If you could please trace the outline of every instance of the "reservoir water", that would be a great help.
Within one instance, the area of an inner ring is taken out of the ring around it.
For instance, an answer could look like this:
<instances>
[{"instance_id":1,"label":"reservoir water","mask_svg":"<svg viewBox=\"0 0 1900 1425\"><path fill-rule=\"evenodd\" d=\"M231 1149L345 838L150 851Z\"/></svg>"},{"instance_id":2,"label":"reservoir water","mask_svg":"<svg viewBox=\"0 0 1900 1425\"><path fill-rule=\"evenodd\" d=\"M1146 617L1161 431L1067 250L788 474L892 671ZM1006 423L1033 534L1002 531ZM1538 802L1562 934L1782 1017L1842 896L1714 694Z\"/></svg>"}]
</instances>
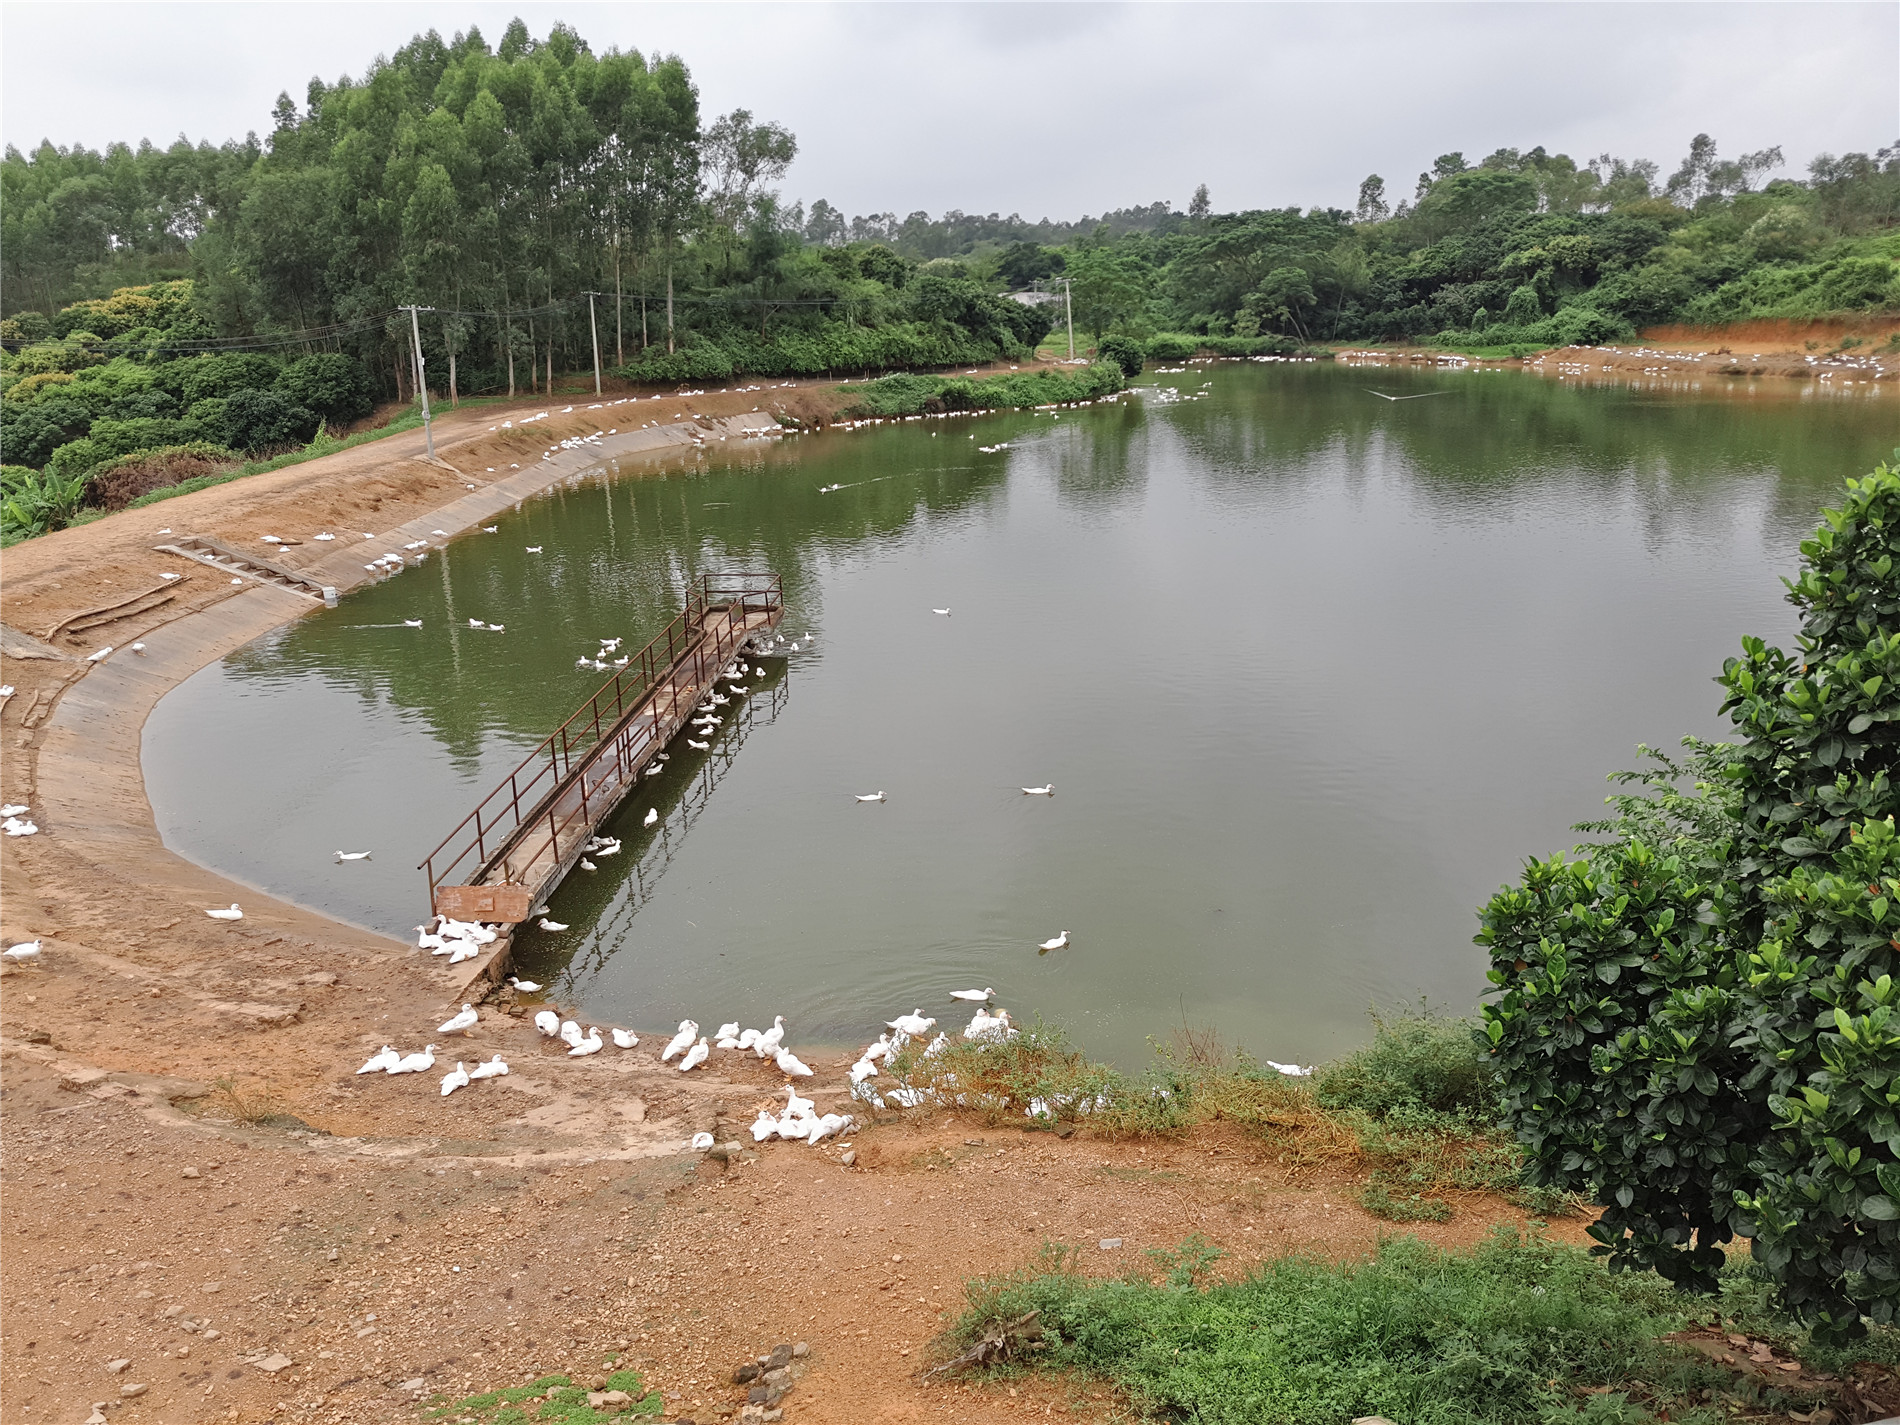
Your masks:
<instances>
[{"instance_id":1,"label":"reservoir water","mask_svg":"<svg viewBox=\"0 0 1900 1425\"><path fill-rule=\"evenodd\" d=\"M147 782L166 843L199 863L344 919L404 936L427 912L419 861L483 793L602 680L573 664L609 636L636 648L677 610L684 583L704 572L769 568L786 581L790 654L705 755L685 749L619 813L623 852L569 878L551 904L568 931L521 936L522 969L593 1018L643 1029L787 1016L791 1045L857 1042L899 1011L948 1012L948 989L993 986L1016 1018L1060 1022L1093 1054L1132 1065L1183 1021L1277 1060L1326 1058L1364 1040L1367 1008L1424 999L1463 1012L1484 988L1473 910L1530 855L1568 848L1637 746L1723 732L1713 676L1746 632L1786 641L1794 629L1780 582L1822 506L1896 445L1893 396L1796 384L1678 390L1551 381L1529 375L1218 363L1145 378L1139 395L1092 409L894 424L773 443L720 446L681 466L628 466L574 483L202 671L161 702L145 729ZM1064 929L1072 945L1040 956L1036 944Z\"/></svg>"}]
</instances>

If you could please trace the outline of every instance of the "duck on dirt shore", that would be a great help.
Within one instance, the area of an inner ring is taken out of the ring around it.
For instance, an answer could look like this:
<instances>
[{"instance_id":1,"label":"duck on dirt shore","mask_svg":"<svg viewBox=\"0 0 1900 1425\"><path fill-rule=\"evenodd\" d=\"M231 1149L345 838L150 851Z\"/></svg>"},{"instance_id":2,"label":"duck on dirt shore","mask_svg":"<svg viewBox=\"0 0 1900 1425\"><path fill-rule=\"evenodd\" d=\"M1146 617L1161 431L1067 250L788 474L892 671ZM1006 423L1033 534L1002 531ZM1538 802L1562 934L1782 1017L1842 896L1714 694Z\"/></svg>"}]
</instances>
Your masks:
<instances>
[{"instance_id":1,"label":"duck on dirt shore","mask_svg":"<svg viewBox=\"0 0 1900 1425\"><path fill-rule=\"evenodd\" d=\"M391 1075L426 1072L433 1067L435 1045L431 1043L422 1051L403 1056L387 1067L386 1072Z\"/></svg>"},{"instance_id":2,"label":"duck on dirt shore","mask_svg":"<svg viewBox=\"0 0 1900 1425\"><path fill-rule=\"evenodd\" d=\"M680 1021L676 1035L668 1043L661 1053L661 1062L668 1062L676 1055L684 1053L691 1049L698 1034L699 1028L698 1023L689 1019Z\"/></svg>"}]
</instances>

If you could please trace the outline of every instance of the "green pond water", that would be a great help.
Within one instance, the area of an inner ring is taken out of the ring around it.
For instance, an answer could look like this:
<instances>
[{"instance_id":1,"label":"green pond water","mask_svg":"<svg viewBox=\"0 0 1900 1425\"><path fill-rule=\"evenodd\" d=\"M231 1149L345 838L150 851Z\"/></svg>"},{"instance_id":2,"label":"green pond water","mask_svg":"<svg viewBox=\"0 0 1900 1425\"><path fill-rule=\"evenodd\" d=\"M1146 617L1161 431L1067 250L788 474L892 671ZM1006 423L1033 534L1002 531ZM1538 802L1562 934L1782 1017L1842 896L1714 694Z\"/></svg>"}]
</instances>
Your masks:
<instances>
[{"instance_id":1,"label":"green pond water","mask_svg":"<svg viewBox=\"0 0 1900 1425\"><path fill-rule=\"evenodd\" d=\"M1592 388L1525 375L1220 363L1144 378L1142 394L1087 410L903 423L773 443L731 443L672 466L631 461L555 490L411 568L209 666L162 701L145 728L147 783L168 845L239 880L357 923L408 936L427 911L420 860L507 770L602 681L573 663L606 636L644 643L702 572L770 568L785 580L789 632L800 640L705 755L684 748L617 815L624 850L555 893L551 913L571 930L522 936L521 969L592 1018L648 1030L786 1015L791 1046L862 1042L882 1021L918 1006L951 1022L949 989L993 986L1015 1016L1063 1023L1091 1053L1131 1064L1184 1021L1275 1060L1320 1060L1364 1040L1367 1008L1419 999L1464 1011L1484 988L1473 909L1530 855L1567 848L1637 746L1723 732L1713 675L1744 633L1791 637L1781 583L1820 507L1895 446L1894 396L1796 385ZM1071 947L1039 956L1036 944L1064 929Z\"/></svg>"}]
</instances>

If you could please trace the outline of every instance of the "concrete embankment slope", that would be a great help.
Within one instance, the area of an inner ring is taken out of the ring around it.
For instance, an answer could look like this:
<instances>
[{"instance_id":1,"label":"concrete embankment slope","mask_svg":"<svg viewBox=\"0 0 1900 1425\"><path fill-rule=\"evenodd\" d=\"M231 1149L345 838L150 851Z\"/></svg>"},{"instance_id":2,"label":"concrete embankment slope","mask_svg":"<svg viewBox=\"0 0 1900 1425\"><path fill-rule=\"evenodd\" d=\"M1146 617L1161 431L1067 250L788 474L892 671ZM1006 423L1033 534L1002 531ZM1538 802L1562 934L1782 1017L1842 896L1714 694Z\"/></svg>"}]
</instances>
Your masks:
<instances>
[{"instance_id":1,"label":"concrete embankment slope","mask_svg":"<svg viewBox=\"0 0 1900 1425\"><path fill-rule=\"evenodd\" d=\"M199 867L164 847L146 791L141 758L144 721L162 697L188 677L265 633L321 607L311 599L273 585L247 581L233 588L222 571L199 573L180 555L151 556L202 584L208 576L230 593L135 631L111 629L121 647L98 664L71 659L56 666L63 685L41 732L31 801L46 833L60 838L79 857L136 883L166 886L211 905L241 901L247 917L263 926L333 934L344 931L335 922ZM656 426L577 443L489 483L461 480L462 493L371 538L339 532L333 549L297 569L315 581L346 591L386 574L368 566L386 554L414 555L403 547L422 539L434 545L498 516L561 482L613 462L687 451L721 441L770 438L779 428L769 416L749 414L717 420ZM174 527L179 538L194 531L182 523ZM135 639L145 646L137 655L126 646Z\"/></svg>"}]
</instances>

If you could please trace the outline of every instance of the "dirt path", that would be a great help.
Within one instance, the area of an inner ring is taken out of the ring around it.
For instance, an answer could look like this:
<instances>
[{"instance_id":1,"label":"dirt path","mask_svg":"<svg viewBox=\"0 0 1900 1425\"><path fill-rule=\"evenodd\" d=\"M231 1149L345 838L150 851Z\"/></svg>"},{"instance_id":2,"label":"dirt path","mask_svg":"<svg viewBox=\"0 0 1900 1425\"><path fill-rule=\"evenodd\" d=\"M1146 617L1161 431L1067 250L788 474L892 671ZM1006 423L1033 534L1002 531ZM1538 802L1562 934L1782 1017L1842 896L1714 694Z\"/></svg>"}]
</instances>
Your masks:
<instances>
[{"instance_id":1,"label":"dirt path","mask_svg":"<svg viewBox=\"0 0 1900 1425\"><path fill-rule=\"evenodd\" d=\"M1336 359L1354 365L1397 365L1457 368L1476 366L1514 366L1556 379L1582 379L1625 385L1687 388L1697 382L1727 378L1777 378L1812 382L1822 389L1846 390L1900 378L1900 320L1870 319L1849 330L1845 324L1754 323L1716 332L1660 327L1644 333L1642 344L1561 348L1519 360L1484 361L1434 349L1393 346L1338 349Z\"/></svg>"}]
</instances>

